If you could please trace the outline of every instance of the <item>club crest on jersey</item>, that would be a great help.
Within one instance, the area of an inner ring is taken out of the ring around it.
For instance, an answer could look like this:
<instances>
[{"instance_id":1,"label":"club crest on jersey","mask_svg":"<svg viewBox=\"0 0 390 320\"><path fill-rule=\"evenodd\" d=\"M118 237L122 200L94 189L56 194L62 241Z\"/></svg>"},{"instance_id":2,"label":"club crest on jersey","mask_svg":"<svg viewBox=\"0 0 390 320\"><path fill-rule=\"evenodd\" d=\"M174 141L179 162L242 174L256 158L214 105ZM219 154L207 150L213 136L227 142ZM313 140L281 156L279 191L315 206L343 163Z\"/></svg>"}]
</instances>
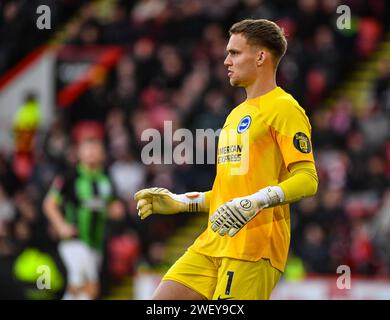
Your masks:
<instances>
[{"instance_id":1,"label":"club crest on jersey","mask_svg":"<svg viewBox=\"0 0 390 320\"><path fill-rule=\"evenodd\" d=\"M238 125L237 130L238 133L242 133L246 131L249 127L251 123L251 117L248 115L241 119L241 120Z\"/></svg>"},{"instance_id":2,"label":"club crest on jersey","mask_svg":"<svg viewBox=\"0 0 390 320\"><path fill-rule=\"evenodd\" d=\"M303 133L301 132L299 132L295 134L293 139L293 143L296 149L303 153L310 153L311 151L311 147L309 138Z\"/></svg>"}]
</instances>

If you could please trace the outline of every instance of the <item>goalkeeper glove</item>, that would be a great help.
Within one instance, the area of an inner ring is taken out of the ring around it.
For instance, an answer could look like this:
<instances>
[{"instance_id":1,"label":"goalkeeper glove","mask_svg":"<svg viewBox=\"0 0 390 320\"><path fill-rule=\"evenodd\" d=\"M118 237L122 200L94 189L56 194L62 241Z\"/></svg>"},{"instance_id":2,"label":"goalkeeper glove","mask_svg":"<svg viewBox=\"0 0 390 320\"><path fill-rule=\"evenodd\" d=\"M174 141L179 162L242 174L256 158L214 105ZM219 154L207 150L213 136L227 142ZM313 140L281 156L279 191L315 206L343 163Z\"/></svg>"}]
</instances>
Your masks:
<instances>
[{"instance_id":1,"label":"goalkeeper glove","mask_svg":"<svg viewBox=\"0 0 390 320\"><path fill-rule=\"evenodd\" d=\"M137 204L138 214L142 220L153 214L163 214L167 215L174 214L181 212L198 212L207 211L204 193L198 192L191 192L183 194L175 194L164 188L152 187L154 188L143 189L139 191L134 195L134 199L138 201Z\"/></svg>"},{"instance_id":2,"label":"goalkeeper glove","mask_svg":"<svg viewBox=\"0 0 390 320\"><path fill-rule=\"evenodd\" d=\"M249 196L237 198L234 199L221 205L210 218L211 223L211 227L214 232L218 232L222 237L227 234L232 237L245 225L259 213L262 209L280 204L284 201L284 195L283 191L280 187L277 186L273 187L267 187Z\"/></svg>"}]
</instances>

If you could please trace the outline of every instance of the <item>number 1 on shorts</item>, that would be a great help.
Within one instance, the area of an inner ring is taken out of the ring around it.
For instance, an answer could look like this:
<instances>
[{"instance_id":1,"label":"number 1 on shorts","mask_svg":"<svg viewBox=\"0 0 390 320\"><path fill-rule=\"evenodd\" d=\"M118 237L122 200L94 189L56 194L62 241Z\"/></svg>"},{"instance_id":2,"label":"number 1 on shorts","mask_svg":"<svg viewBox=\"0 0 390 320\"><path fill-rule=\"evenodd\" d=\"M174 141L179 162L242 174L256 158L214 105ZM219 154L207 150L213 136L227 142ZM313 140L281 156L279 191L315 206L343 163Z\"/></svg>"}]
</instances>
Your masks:
<instances>
[{"instance_id":1,"label":"number 1 on shorts","mask_svg":"<svg viewBox=\"0 0 390 320\"><path fill-rule=\"evenodd\" d=\"M226 295L230 295L230 291L231 287L234 274L234 272L232 271L228 271L227 273L228 279L226 288L225 293Z\"/></svg>"}]
</instances>

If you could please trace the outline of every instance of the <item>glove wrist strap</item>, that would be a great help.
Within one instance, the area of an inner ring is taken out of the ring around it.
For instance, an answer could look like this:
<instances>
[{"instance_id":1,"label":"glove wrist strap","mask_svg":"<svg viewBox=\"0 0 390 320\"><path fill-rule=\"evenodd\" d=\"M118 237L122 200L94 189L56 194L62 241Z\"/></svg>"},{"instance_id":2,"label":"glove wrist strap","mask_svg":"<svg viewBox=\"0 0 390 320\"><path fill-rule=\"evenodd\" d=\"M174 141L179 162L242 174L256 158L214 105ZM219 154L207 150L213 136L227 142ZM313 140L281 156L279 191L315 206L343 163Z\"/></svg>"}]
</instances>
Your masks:
<instances>
[{"instance_id":1,"label":"glove wrist strap","mask_svg":"<svg viewBox=\"0 0 390 320\"><path fill-rule=\"evenodd\" d=\"M267 187L262 189L252 195L253 199L254 200L258 203L261 208L272 207L279 205L283 202L285 197L284 194L283 190L278 186L269 186Z\"/></svg>"},{"instance_id":2,"label":"glove wrist strap","mask_svg":"<svg viewBox=\"0 0 390 320\"><path fill-rule=\"evenodd\" d=\"M188 199L189 203L188 202L189 210L187 211L192 212L199 212L204 211L205 205L205 196L203 192L189 192L184 194L184 196Z\"/></svg>"},{"instance_id":3,"label":"glove wrist strap","mask_svg":"<svg viewBox=\"0 0 390 320\"><path fill-rule=\"evenodd\" d=\"M202 192L187 192L189 193L181 194L173 194L173 198L178 201L183 203L187 207L186 211L191 212L203 212L206 206L205 203L205 194Z\"/></svg>"}]
</instances>

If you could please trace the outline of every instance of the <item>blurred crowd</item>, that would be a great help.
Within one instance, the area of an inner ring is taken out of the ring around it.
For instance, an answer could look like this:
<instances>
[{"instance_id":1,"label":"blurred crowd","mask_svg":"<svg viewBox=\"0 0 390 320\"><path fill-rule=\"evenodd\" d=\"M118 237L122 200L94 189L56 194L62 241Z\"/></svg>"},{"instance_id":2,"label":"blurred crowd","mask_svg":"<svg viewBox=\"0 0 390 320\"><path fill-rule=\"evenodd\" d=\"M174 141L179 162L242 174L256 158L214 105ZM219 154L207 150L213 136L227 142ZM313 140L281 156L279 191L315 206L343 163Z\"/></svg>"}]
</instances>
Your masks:
<instances>
[{"instance_id":1,"label":"blurred crowd","mask_svg":"<svg viewBox=\"0 0 390 320\"><path fill-rule=\"evenodd\" d=\"M357 64L371 56L385 32L389 30L385 16L389 9L386 0L365 1L351 0L341 3L349 6L353 15L351 29L339 30L336 25L338 0L300 0L296 1L238 0L207 1L143 0L143 1L116 1L111 20L102 21L91 3L82 4L77 17L66 28L66 43L86 47L109 44L122 45L125 53L113 70L96 83L68 108L58 110L56 119L47 131L38 131L35 147L35 167L28 179L22 179L14 169L12 155L0 152L0 256L16 254L26 245L47 246L56 242L42 213L42 200L55 174L75 165L75 151L71 133L76 124L85 120L95 120L104 128L107 153L107 169L113 179L119 197L126 205L126 220L108 227L112 235L130 234L140 239L140 254L130 262L158 266L164 259L165 242L178 227L186 223L190 215L167 217L155 216L140 223L132 196L138 189L151 186L165 187L177 193L194 190L205 191L211 188L215 173L215 165L143 165L140 156L145 142L140 141L142 132L149 128L163 129L164 121L171 120L174 128L205 129L221 129L226 116L244 97L242 90L230 87L223 63L229 28L233 22L246 18L263 18L275 20L285 29L290 46L279 67L278 85L293 95L305 109L311 120L313 131L313 143L320 184L318 195L292 206L292 253L301 259L307 272L318 273L334 273L338 265L348 264L355 273L371 275L390 275L390 138L390 61L378 66L377 77L371 91L372 101L359 114L348 99L341 96L331 108L324 105L324 98L343 81ZM133 272L133 266L126 265L109 270L120 277ZM113 255L117 252L120 260L120 243L116 247L111 243L107 250ZM122 244L132 238L116 239ZM6 29L2 20L2 33Z\"/></svg>"},{"instance_id":2,"label":"blurred crowd","mask_svg":"<svg viewBox=\"0 0 390 320\"><path fill-rule=\"evenodd\" d=\"M52 35L62 26L64 22L68 20L85 1L73 0L31 0L27 1L21 0L2 0L0 3L0 75L2 75L24 57L38 46L45 43L49 38ZM39 5L44 5L50 7L50 29L38 29L36 26L37 20L40 15L36 12Z\"/></svg>"}]
</instances>

